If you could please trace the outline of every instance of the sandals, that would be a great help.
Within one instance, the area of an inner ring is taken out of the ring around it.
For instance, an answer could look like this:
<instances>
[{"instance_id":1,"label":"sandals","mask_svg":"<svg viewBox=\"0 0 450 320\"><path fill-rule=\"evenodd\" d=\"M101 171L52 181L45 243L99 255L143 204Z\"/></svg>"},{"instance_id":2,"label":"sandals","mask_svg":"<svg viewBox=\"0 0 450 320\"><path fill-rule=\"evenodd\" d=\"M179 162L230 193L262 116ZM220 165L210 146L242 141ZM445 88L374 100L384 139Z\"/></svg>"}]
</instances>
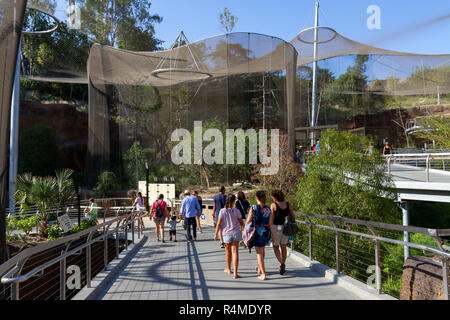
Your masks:
<instances>
[{"instance_id":1,"label":"sandals","mask_svg":"<svg viewBox=\"0 0 450 320\"><path fill-rule=\"evenodd\" d=\"M282 264L281 266L280 264L280 275L284 275L286 266L284 265L286 264Z\"/></svg>"}]
</instances>

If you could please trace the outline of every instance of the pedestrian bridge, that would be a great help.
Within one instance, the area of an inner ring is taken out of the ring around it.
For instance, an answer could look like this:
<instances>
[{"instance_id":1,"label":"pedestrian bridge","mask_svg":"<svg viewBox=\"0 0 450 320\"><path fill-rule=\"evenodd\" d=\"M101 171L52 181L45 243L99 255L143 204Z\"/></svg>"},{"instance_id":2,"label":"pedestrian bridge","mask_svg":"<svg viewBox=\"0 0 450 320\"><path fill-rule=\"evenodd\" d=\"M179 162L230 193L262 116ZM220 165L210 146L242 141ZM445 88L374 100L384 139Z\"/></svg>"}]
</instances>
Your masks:
<instances>
[{"instance_id":1,"label":"pedestrian bridge","mask_svg":"<svg viewBox=\"0 0 450 320\"><path fill-rule=\"evenodd\" d=\"M297 238L308 256L289 250L285 276L278 275L278 263L271 247L266 247L266 259L267 281L258 280L256 273L256 254L240 247L239 280L225 273L225 252L213 238L214 227L205 226L202 233L197 236L198 241L188 243L181 226L177 235L178 243L168 241L168 230L164 230L166 243L156 242L153 222L143 216L143 212L132 212L120 215L92 228L37 246L24 250L0 266L0 300L206 300L327 300L394 299L383 292L386 285L390 285L395 274L395 265L385 269L383 258L392 250L382 244L406 246L432 254L442 266L443 297L448 300L450 288L449 248L444 245L443 238L450 236L450 230L438 230L396 225L331 216L296 212L301 231ZM424 234L434 237L439 248L398 240L403 232ZM348 269L361 268L371 286L347 276ZM325 252L330 268L315 260ZM366 243L363 253L357 243Z\"/></svg>"},{"instance_id":2,"label":"pedestrian bridge","mask_svg":"<svg viewBox=\"0 0 450 320\"><path fill-rule=\"evenodd\" d=\"M224 273L225 263L225 251L219 247L219 242L213 241L214 233L213 227L207 227L198 236L198 240L188 244L180 231L178 235L178 242L156 242L153 230L146 232L147 238L139 249L134 254L130 262L119 271L112 282L108 283L93 299L110 300L232 300L236 301L253 299L258 300L344 300L355 300L363 298L357 292L353 292L337 284L336 279L329 279L290 256L287 261L287 270L284 276L279 275L278 268L278 263L271 248L266 247L266 256L267 280L263 281L258 279L255 271L256 261L256 255L254 249L251 253L242 246L239 251L239 279L234 279L231 275Z\"/></svg>"}]
</instances>

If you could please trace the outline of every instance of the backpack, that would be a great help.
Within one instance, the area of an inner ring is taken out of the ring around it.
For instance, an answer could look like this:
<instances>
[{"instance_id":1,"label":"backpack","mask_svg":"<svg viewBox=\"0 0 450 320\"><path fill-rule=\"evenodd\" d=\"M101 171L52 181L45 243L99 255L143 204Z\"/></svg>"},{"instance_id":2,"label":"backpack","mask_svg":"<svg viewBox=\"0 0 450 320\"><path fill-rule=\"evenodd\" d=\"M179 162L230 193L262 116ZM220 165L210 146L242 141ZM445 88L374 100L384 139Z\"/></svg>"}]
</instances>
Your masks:
<instances>
[{"instance_id":1,"label":"backpack","mask_svg":"<svg viewBox=\"0 0 450 320\"><path fill-rule=\"evenodd\" d=\"M245 245L249 250L249 253L251 253L251 249L256 245L256 238L257 236L255 224L255 220L253 219L247 226L244 230L243 237L243 241Z\"/></svg>"},{"instance_id":2,"label":"backpack","mask_svg":"<svg viewBox=\"0 0 450 320\"><path fill-rule=\"evenodd\" d=\"M157 206L155 212L155 214L156 218L160 218L164 216L164 213L160 203L157 202Z\"/></svg>"}]
</instances>

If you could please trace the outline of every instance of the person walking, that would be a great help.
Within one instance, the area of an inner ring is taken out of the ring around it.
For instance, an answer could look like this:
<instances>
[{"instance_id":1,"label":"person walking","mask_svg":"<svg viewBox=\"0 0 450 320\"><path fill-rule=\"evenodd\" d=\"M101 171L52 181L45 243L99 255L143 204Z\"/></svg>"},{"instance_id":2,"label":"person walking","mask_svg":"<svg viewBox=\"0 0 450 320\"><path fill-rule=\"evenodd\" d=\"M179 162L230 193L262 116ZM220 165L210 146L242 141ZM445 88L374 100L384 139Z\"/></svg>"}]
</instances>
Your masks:
<instances>
[{"instance_id":1,"label":"person walking","mask_svg":"<svg viewBox=\"0 0 450 320\"><path fill-rule=\"evenodd\" d=\"M268 243L270 239L270 222L271 212L270 207L266 206L266 195L265 191L257 191L256 196L257 205L252 206L246 221L245 228L255 218L256 240L255 248L256 252L258 265L255 270L258 274L260 280L266 280L266 273L264 261L265 257L265 247Z\"/></svg>"},{"instance_id":2,"label":"person walking","mask_svg":"<svg viewBox=\"0 0 450 320\"><path fill-rule=\"evenodd\" d=\"M89 209L85 216L87 219L92 220L96 222L97 225L98 223L98 207L96 203L94 198L90 198L89 201Z\"/></svg>"},{"instance_id":3,"label":"person walking","mask_svg":"<svg viewBox=\"0 0 450 320\"><path fill-rule=\"evenodd\" d=\"M193 195L194 195L195 199L196 197L198 201L200 206L200 211L196 213L197 231L198 233L202 233L201 225L200 221L201 223L202 207L202 199L199 195L198 191L194 191Z\"/></svg>"},{"instance_id":4,"label":"person walking","mask_svg":"<svg viewBox=\"0 0 450 320\"><path fill-rule=\"evenodd\" d=\"M239 249L239 243L242 239L242 234L243 220L240 212L235 206L236 196L232 194L229 194L226 199L225 208L221 209L219 213L219 216L214 237L217 242L219 230L221 230L223 240L225 244L226 260L226 268L224 272L231 275L231 262L233 259L233 275L234 279L239 278L238 272L239 256L238 247Z\"/></svg>"},{"instance_id":5,"label":"person walking","mask_svg":"<svg viewBox=\"0 0 450 320\"><path fill-rule=\"evenodd\" d=\"M174 242L177 242L176 235L176 228L178 223L180 223L180 219L177 220L177 216L175 214L171 216L171 218L166 222L168 222L170 226L169 233L169 241L172 241L172 236L174 240Z\"/></svg>"},{"instance_id":6,"label":"person walking","mask_svg":"<svg viewBox=\"0 0 450 320\"><path fill-rule=\"evenodd\" d=\"M220 210L224 208L225 206L226 198L225 191L226 191L224 186L222 186L219 191L220 193L214 196L213 199L214 203L213 208L213 216L215 223L215 227L217 224ZM219 236L221 244L220 247L223 248L225 247L221 230L219 230Z\"/></svg>"},{"instance_id":7,"label":"person walking","mask_svg":"<svg viewBox=\"0 0 450 320\"><path fill-rule=\"evenodd\" d=\"M165 220L168 215L167 207L167 203L164 200L164 195L160 194L157 200L153 203L152 208L152 214L153 220L155 224L156 237L158 242L162 239L162 243L165 243L164 236L164 226Z\"/></svg>"},{"instance_id":8,"label":"person walking","mask_svg":"<svg viewBox=\"0 0 450 320\"><path fill-rule=\"evenodd\" d=\"M246 219L246 217L250 208L250 204L246 199L245 193L241 191L239 191L237 196L236 207L240 212L243 220L245 221ZM241 243L245 246L243 242L241 240Z\"/></svg>"},{"instance_id":9,"label":"person walking","mask_svg":"<svg viewBox=\"0 0 450 320\"><path fill-rule=\"evenodd\" d=\"M186 192L184 200L183 200L180 212L180 216L184 217L186 226L186 233L187 231L186 237L188 242L192 242L192 238L195 241L197 240L196 227L196 218L197 212L201 211L201 209L198 200L188 192ZM193 238L191 232L192 227Z\"/></svg>"},{"instance_id":10,"label":"person walking","mask_svg":"<svg viewBox=\"0 0 450 320\"><path fill-rule=\"evenodd\" d=\"M289 240L289 236L283 235L283 227L285 222L285 218L290 215L295 221L295 217L292 206L290 206L289 202L286 202L284 193L280 190L273 190L271 193L272 199L274 203L271 204L270 228L272 237L273 249L276 257L280 265L279 273L282 275L285 273L285 264L287 256L287 244Z\"/></svg>"},{"instance_id":11,"label":"person walking","mask_svg":"<svg viewBox=\"0 0 450 320\"><path fill-rule=\"evenodd\" d=\"M141 212L145 210L144 204L144 200L141 192L138 192L135 200L133 204L133 206L137 209L135 210ZM144 223L142 219L138 219L139 223L142 228L145 228Z\"/></svg>"}]
</instances>

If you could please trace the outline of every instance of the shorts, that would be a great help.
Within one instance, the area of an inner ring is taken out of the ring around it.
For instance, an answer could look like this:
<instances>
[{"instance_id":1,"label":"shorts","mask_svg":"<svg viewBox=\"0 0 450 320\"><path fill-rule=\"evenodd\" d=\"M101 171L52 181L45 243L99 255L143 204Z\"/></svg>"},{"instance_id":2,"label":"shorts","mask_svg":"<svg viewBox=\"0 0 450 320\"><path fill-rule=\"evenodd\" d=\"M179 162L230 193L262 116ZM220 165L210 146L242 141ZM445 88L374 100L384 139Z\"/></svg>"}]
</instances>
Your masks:
<instances>
[{"instance_id":1,"label":"shorts","mask_svg":"<svg viewBox=\"0 0 450 320\"><path fill-rule=\"evenodd\" d=\"M171 235L176 236L176 230L169 230L169 235L171 236L173 236Z\"/></svg>"},{"instance_id":2,"label":"shorts","mask_svg":"<svg viewBox=\"0 0 450 320\"><path fill-rule=\"evenodd\" d=\"M242 234L238 233L240 234L228 235L227 236L223 235L223 242L229 244L233 242L238 242L242 240Z\"/></svg>"},{"instance_id":3,"label":"shorts","mask_svg":"<svg viewBox=\"0 0 450 320\"><path fill-rule=\"evenodd\" d=\"M287 244L289 240L289 236L284 235L283 232L283 225L274 225L274 229L273 242L273 246L278 246L281 244L285 245Z\"/></svg>"},{"instance_id":4,"label":"shorts","mask_svg":"<svg viewBox=\"0 0 450 320\"><path fill-rule=\"evenodd\" d=\"M158 223L164 222L166 218L164 217L154 217L153 220L155 222L160 222Z\"/></svg>"}]
</instances>

